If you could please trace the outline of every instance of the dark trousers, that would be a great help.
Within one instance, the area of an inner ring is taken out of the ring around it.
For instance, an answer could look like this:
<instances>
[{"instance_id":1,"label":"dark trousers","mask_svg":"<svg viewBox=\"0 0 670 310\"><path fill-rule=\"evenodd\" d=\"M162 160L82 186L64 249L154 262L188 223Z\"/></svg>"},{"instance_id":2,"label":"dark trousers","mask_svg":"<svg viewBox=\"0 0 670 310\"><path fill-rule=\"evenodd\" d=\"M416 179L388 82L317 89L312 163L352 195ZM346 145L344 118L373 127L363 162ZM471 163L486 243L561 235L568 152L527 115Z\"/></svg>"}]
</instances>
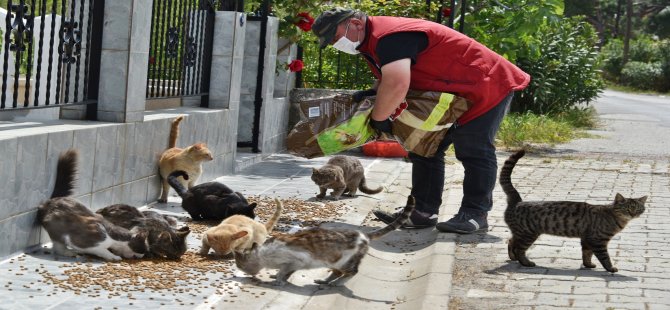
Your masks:
<instances>
[{"instance_id":1,"label":"dark trousers","mask_svg":"<svg viewBox=\"0 0 670 310\"><path fill-rule=\"evenodd\" d=\"M470 121L463 125L455 124L449 129L445 137L441 142L435 155L429 158L410 153L409 157L412 163L412 194L416 200L416 210L431 214L438 214L442 201L442 195L444 188L445 164L444 159L446 149L453 143L456 157L461 162L464 168L463 195L460 210L486 212L492 210L492 194L497 178L497 161L495 152L494 139L513 96L513 91L493 108L484 114Z\"/></svg>"}]
</instances>

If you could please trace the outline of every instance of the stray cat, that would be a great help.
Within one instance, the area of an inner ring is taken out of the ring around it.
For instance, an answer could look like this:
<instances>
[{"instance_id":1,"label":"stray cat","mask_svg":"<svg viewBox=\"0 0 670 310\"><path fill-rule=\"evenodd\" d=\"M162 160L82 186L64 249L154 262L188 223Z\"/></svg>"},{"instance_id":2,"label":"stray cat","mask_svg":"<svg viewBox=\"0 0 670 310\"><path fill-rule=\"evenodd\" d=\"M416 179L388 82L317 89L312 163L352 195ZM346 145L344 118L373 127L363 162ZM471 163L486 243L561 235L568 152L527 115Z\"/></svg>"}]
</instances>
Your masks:
<instances>
[{"instance_id":1,"label":"stray cat","mask_svg":"<svg viewBox=\"0 0 670 310\"><path fill-rule=\"evenodd\" d=\"M183 120L183 116L179 116L173 120L170 133L169 148L162 153L159 160L159 171L162 181L162 192L157 202L166 202L170 186L167 180L168 175L173 172L179 170L183 170L190 176L190 180L180 180L183 186L189 188L193 187L200 176L202 171L201 162L214 160L212 154L204 143L196 143L184 149L176 148L176 142L179 130L179 123Z\"/></svg>"},{"instance_id":2,"label":"stray cat","mask_svg":"<svg viewBox=\"0 0 670 310\"><path fill-rule=\"evenodd\" d=\"M414 208L415 202L411 194L401 216L387 226L368 233L355 230L346 230L326 229L317 227L300 231L294 234L278 234L261 245L255 244L249 253L235 253L236 264L239 269L250 275L254 276L263 268L279 269L276 275L275 285L282 286L286 284L289 277L297 270L319 268L331 268L330 276L322 280L314 280L316 284L335 286L343 284L357 273L361 261L368 251L369 240L377 239L398 228L408 219Z\"/></svg>"},{"instance_id":3,"label":"stray cat","mask_svg":"<svg viewBox=\"0 0 670 310\"><path fill-rule=\"evenodd\" d=\"M189 175L183 171L179 170L171 173L168 177L168 182L176 191L182 199L181 207L188 212L193 220L197 221L204 220L222 220L236 214L243 215L253 219L255 216L254 208L258 205L255 203L249 204L242 194L238 192L233 192L230 188L223 184L218 182L206 182L193 187L187 190L176 178L181 177L186 180L189 180Z\"/></svg>"},{"instance_id":4,"label":"stray cat","mask_svg":"<svg viewBox=\"0 0 670 310\"><path fill-rule=\"evenodd\" d=\"M597 267L591 262L592 254L596 256L605 269L610 272L618 272L617 268L612 265L607 249L608 243L612 237L622 230L631 219L639 217L645 210L646 196L637 199L625 198L617 193L613 203L606 205L592 205L584 202L558 201L523 202L519 194L511 182L511 173L519 158L524 157L525 151L521 149L507 159L500 173L500 184L507 197L508 205L504 215L505 221L511 230L512 236L508 243L508 255L511 260L518 260L522 266L532 267L536 265L526 257L526 251L542 233L560 236L581 238L583 265L587 268L593 268Z\"/></svg>"},{"instance_id":5,"label":"stray cat","mask_svg":"<svg viewBox=\"0 0 670 310\"><path fill-rule=\"evenodd\" d=\"M102 217L94 213L78 201L67 196L71 196L77 171L78 153L75 149L70 149L59 156L57 167L55 186L51 198L38 207L37 218L38 223L44 227L52 240L54 254L66 256L76 256L77 253L94 255L107 260L118 260L122 258L142 258L147 251L147 235L143 232L133 232L113 224Z\"/></svg>"},{"instance_id":6,"label":"stray cat","mask_svg":"<svg viewBox=\"0 0 670 310\"><path fill-rule=\"evenodd\" d=\"M140 231L146 233L147 239L148 254L155 257L166 257L170 259L179 259L187 250L186 238L190 232L188 225L175 230L170 222L171 218L163 216L154 211L145 211L141 212L135 207L123 204L115 204L101 209L96 212L114 224L132 231Z\"/></svg>"},{"instance_id":7,"label":"stray cat","mask_svg":"<svg viewBox=\"0 0 670 310\"><path fill-rule=\"evenodd\" d=\"M200 253L202 255L207 255L211 247L215 253L222 256L227 255L233 252L243 252L251 250L254 243L261 244L265 241L280 217L282 210L282 204L280 200L275 197L276 206L276 210L273 215L266 224L262 224L248 217L241 215L234 215L223 220L220 224L205 231L202 237L202 247Z\"/></svg>"},{"instance_id":8,"label":"stray cat","mask_svg":"<svg viewBox=\"0 0 670 310\"><path fill-rule=\"evenodd\" d=\"M367 194L376 194L384 190L381 186L376 189L371 189L366 186L366 180L364 174L364 168L358 159L348 156L338 155L332 157L325 165L318 169L313 168L311 179L319 186L320 192L316 197L321 199L325 197L327 189L334 189L331 193L332 199L337 200L344 193L348 193L349 196L354 197L358 189Z\"/></svg>"}]
</instances>

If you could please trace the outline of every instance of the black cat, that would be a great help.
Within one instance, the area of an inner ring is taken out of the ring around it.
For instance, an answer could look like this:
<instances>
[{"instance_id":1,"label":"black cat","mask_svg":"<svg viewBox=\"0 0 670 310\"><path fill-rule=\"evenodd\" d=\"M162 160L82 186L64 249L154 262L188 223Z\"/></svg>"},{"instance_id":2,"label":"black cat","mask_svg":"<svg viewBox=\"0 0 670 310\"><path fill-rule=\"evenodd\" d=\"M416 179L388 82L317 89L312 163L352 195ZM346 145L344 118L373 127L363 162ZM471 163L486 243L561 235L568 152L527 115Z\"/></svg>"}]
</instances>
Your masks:
<instances>
[{"instance_id":1,"label":"black cat","mask_svg":"<svg viewBox=\"0 0 670 310\"><path fill-rule=\"evenodd\" d=\"M208 182L197 185L187 190L179 181L177 178L181 176L188 181L188 174L180 169L171 173L168 177L168 182L182 198L182 208L188 212L193 220L197 221L202 220L222 220L236 214L243 215L251 218L255 218L254 208L258 205L255 203L249 204L242 194L234 191L222 183L216 182Z\"/></svg>"}]
</instances>

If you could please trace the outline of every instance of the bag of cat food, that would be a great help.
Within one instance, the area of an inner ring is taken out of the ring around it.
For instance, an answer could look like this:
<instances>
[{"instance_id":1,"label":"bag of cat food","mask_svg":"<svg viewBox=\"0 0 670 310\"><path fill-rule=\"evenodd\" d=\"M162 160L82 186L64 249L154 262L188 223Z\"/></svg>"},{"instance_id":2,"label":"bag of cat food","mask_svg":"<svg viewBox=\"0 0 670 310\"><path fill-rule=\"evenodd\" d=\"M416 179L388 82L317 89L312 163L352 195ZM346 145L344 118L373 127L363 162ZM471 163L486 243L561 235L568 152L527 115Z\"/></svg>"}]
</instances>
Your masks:
<instances>
[{"instance_id":1,"label":"bag of cat food","mask_svg":"<svg viewBox=\"0 0 670 310\"><path fill-rule=\"evenodd\" d=\"M359 103L353 102L350 94L339 94L333 97L324 98L303 102L300 107L301 116L302 120L296 124L287 137L287 147L290 152L301 157L311 158L334 154L357 147L378 138L393 138L399 141L405 149L422 156L430 157L436 152L438 144L444 137L448 129L454 121L470 108L471 103L463 98L447 93L420 91L409 90L405 101L396 111L392 117L393 121L393 137L377 137L375 132L368 123L369 117L376 97L367 97Z\"/></svg>"}]
</instances>

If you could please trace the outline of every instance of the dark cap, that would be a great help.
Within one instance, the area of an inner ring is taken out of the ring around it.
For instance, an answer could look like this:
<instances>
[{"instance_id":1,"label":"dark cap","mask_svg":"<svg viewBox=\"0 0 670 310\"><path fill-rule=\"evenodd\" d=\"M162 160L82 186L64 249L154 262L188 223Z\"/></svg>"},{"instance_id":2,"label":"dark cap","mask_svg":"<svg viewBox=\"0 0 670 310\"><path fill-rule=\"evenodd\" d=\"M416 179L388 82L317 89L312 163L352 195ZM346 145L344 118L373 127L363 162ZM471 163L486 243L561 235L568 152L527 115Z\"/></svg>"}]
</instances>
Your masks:
<instances>
[{"instance_id":1,"label":"dark cap","mask_svg":"<svg viewBox=\"0 0 670 310\"><path fill-rule=\"evenodd\" d=\"M336 33L337 27L341 22L351 17L357 11L338 7L334 7L320 14L312 25L312 32L320 39L320 48L325 48L333 39Z\"/></svg>"}]
</instances>

